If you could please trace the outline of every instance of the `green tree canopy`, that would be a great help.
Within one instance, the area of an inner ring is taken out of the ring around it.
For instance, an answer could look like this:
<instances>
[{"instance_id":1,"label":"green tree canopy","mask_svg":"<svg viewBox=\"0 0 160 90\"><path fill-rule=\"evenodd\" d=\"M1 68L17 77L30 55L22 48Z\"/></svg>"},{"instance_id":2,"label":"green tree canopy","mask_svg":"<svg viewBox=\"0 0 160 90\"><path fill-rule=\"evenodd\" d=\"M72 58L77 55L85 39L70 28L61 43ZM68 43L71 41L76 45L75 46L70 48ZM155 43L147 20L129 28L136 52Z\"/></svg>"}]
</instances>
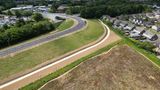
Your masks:
<instances>
[{"instance_id":1,"label":"green tree canopy","mask_svg":"<svg viewBox=\"0 0 160 90\"><path fill-rule=\"evenodd\" d=\"M43 20L43 18L42 14L38 13L34 13L32 16L32 19L38 22L39 21Z\"/></svg>"}]
</instances>

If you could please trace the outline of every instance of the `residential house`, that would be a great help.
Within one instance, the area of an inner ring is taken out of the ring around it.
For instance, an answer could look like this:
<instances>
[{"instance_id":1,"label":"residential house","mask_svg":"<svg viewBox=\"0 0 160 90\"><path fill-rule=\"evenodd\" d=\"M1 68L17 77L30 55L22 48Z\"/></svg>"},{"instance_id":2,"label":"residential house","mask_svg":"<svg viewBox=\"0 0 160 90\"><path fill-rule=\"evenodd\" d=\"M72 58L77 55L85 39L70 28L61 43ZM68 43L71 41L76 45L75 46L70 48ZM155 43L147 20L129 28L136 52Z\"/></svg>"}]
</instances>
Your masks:
<instances>
[{"instance_id":1,"label":"residential house","mask_svg":"<svg viewBox=\"0 0 160 90\"><path fill-rule=\"evenodd\" d=\"M33 6L32 5L26 5L28 6L23 6L15 7L10 9L11 11L14 10L12 11L17 10L32 10L33 8Z\"/></svg>"},{"instance_id":2,"label":"residential house","mask_svg":"<svg viewBox=\"0 0 160 90\"><path fill-rule=\"evenodd\" d=\"M57 9L59 13L64 13L69 7L66 5L62 5L57 8Z\"/></svg>"},{"instance_id":3,"label":"residential house","mask_svg":"<svg viewBox=\"0 0 160 90\"><path fill-rule=\"evenodd\" d=\"M109 20L113 25L116 20L115 18L112 18Z\"/></svg>"},{"instance_id":4,"label":"residential house","mask_svg":"<svg viewBox=\"0 0 160 90\"><path fill-rule=\"evenodd\" d=\"M120 21L119 20L115 20L113 24L113 27L116 28L121 29L120 25Z\"/></svg>"},{"instance_id":5,"label":"residential house","mask_svg":"<svg viewBox=\"0 0 160 90\"><path fill-rule=\"evenodd\" d=\"M153 24L152 29L153 29L157 31L158 33L160 30L160 26L154 25Z\"/></svg>"},{"instance_id":6,"label":"residential house","mask_svg":"<svg viewBox=\"0 0 160 90\"><path fill-rule=\"evenodd\" d=\"M127 31L131 31L135 29L136 28L135 25L129 23L125 28L124 26L124 30Z\"/></svg>"},{"instance_id":7,"label":"residential house","mask_svg":"<svg viewBox=\"0 0 160 90\"><path fill-rule=\"evenodd\" d=\"M155 34L154 34L147 30L144 34L143 32L143 36L152 41L154 41L158 39L158 36Z\"/></svg>"},{"instance_id":8,"label":"residential house","mask_svg":"<svg viewBox=\"0 0 160 90\"><path fill-rule=\"evenodd\" d=\"M154 24L154 22L148 21L149 22L145 22L143 23L145 27L151 28Z\"/></svg>"},{"instance_id":9,"label":"residential house","mask_svg":"<svg viewBox=\"0 0 160 90\"><path fill-rule=\"evenodd\" d=\"M160 9L160 6L154 5L153 4L153 8Z\"/></svg>"},{"instance_id":10,"label":"residential house","mask_svg":"<svg viewBox=\"0 0 160 90\"><path fill-rule=\"evenodd\" d=\"M120 21L120 24L119 24L122 30L123 28L124 30L124 26L125 27L129 24L125 21Z\"/></svg>"},{"instance_id":11,"label":"residential house","mask_svg":"<svg viewBox=\"0 0 160 90\"><path fill-rule=\"evenodd\" d=\"M130 33L130 37L140 39L142 36L144 32L145 34L145 28L143 27L137 27L132 31Z\"/></svg>"},{"instance_id":12,"label":"residential house","mask_svg":"<svg viewBox=\"0 0 160 90\"><path fill-rule=\"evenodd\" d=\"M154 18L155 18L155 14L153 13L146 13L146 16L151 19Z\"/></svg>"},{"instance_id":13,"label":"residential house","mask_svg":"<svg viewBox=\"0 0 160 90\"><path fill-rule=\"evenodd\" d=\"M140 35L144 35L142 34L146 32L146 31L144 27L137 27L133 30L136 32Z\"/></svg>"},{"instance_id":14,"label":"residential house","mask_svg":"<svg viewBox=\"0 0 160 90\"><path fill-rule=\"evenodd\" d=\"M44 12L48 12L49 10L50 9L46 6L35 6L33 11Z\"/></svg>"},{"instance_id":15,"label":"residential house","mask_svg":"<svg viewBox=\"0 0 160 90\"><path fill-rule=\"evenodd\" d=\"M135 18L132 20L132 24L133 23L137 25L142 25L143 24L143 20L141 19Z\"/></svg>"}]
</instances>

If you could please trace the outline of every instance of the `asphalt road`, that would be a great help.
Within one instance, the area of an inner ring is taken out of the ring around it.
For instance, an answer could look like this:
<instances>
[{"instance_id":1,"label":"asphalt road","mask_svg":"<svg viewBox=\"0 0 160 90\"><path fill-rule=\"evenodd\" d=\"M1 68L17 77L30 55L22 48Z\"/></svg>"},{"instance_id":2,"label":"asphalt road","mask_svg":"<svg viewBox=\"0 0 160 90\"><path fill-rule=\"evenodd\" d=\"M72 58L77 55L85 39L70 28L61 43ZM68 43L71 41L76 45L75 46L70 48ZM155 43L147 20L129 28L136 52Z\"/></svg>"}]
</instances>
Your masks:
<instances>
[{"instance_id":1,"label":"asphalt road","mask_svg":"<svg viewBox=\"0 0 160 90\"><path fill-rule=\"evenodd\" d=\"M0 50L0 57L3 57L9 55L13 53L19 52L25 50L29 48L40 44L48 41L57 39L58 38L66 35L79 30L85 26L85 22L79 17L70 17L74 19L79 23L75 26L70 28L70 29L55 33L43 38L41 38L37 40L35 40L31 42L26 43L16 46L12 47L2 50Z\"/></svg>"}]
</instances>

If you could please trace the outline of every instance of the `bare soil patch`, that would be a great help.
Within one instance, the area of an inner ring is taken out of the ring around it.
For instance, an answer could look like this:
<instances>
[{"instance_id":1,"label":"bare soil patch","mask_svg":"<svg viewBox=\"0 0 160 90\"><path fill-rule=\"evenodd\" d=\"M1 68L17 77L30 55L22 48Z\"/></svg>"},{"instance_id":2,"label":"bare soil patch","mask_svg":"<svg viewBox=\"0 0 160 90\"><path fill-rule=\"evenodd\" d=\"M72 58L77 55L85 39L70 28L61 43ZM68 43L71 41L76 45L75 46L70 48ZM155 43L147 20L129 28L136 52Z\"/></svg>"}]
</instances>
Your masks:
<instances>
[{"instance_id":1,"label":"bare soil patch","mask_svg":"<svg viewBox=\"0 0 160 90\"><path fill-rule=\"evenodd\" d=\"M56 79L44 86L41 90L160 90L160 69L152 64L151 62L127 46L119 46L109 51L111 52L96 57L89 60L83 63L68 73Z\"/></svg>"}]
</instances>

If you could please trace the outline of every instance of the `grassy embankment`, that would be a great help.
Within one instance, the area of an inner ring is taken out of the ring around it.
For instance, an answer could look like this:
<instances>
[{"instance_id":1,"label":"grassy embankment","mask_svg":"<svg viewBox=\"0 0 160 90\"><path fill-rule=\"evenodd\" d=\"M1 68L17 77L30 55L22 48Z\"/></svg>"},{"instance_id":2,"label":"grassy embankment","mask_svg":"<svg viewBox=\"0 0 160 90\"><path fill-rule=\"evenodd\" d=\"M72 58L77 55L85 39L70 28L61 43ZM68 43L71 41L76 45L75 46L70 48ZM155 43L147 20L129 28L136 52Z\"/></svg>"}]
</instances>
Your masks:
<instances>
[{"instance_id":1,"label":"grassy embankment","mask_svg":"<svg viewBox=\"0 0 160 90\"><path fill-rule=\"evenodd\" d=\"M0 79L3 80L3 79L15 74L32 68L38 65L50 60L66 53L81 47L94 41L98 39L104 32L103 26L97 21L99 20L88 20L88 27L83 30L69 36L64 37L57 40L53 41L50 42L34 48L23 52L16 55L12 57L8 57L6 58L0 59Z\"/></svg>"},{"instance_id":2,"label":"grassy embankment","mask_svg":"<svg viewBox=\"0 0 160 90\"><path fill-rule=\"evenodd\" d=\"M60 31L62 31L71 27L74 25L74 20L70 19L68 19L66 20L59 25L57 29Z\"/></svg>"}]
</instances>

